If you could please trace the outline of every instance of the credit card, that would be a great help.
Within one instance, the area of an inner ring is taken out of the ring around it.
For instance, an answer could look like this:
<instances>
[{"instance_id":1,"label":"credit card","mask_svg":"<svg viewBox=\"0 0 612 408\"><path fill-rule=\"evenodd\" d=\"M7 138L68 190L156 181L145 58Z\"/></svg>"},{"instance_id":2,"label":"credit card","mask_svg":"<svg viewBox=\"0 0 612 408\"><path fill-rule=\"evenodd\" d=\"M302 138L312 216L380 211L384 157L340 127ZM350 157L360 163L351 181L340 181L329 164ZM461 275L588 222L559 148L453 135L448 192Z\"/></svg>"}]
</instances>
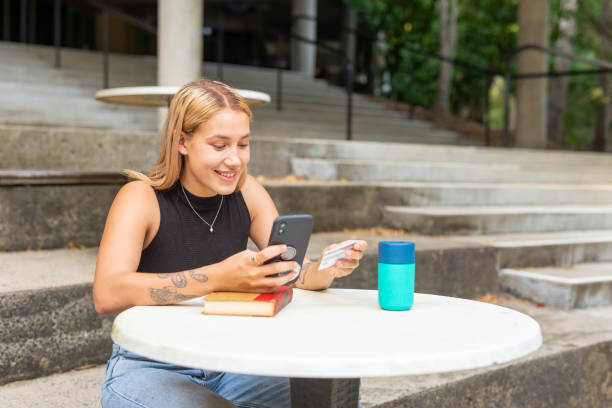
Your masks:
<instances>
[{"instance_id":1,"label":"credit card","mask_svg":"<svg viewBox=\"0 0 612 408\"><path fill-rule=\"evenodd\" d=\"M347 249L352 248L356 241L352 240L347 243L335 248L329 250L324 253L321 259L318 270L322 270L334 265L338 259L347 259L344 253Z\"/></svg>"}]
</instances>

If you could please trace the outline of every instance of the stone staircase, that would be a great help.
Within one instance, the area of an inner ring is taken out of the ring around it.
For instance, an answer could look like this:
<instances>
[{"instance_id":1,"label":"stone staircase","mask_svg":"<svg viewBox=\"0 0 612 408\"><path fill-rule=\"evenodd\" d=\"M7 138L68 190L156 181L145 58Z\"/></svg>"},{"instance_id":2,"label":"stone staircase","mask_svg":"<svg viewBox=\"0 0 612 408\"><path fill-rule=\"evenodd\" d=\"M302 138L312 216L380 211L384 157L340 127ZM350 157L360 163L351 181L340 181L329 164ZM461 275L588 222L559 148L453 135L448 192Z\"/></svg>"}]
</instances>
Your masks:
<instances>
[{"instance_id":1,"label":"stone staircase","mask_svg":"<svg viewBox=\"0 0 612 408\"><path fill-rule=\"evenodd\" d=\"M104 129L157 130L156 109L104 104L93 99L94 93L103 87L102 53L70 49L62 49L62 69L53 68L55 54L53 47L0 42L0 123L16 124L90 127ZM225 64L223 73L224 81L236 88L268 92L274 101L270 105L256 109L253 130L254 134L269 136L344 139L346 122L346 96L343 89L329 85L322 80L313 80L291 71L282 72L282 111L276 111L277 88L277 70ZM353 103L354 140L388 140L400 142L439 143L457 143L457 134L448 131L433 129L430 123L408 119L405 114L391 110L360 95L355 95ZM113 54L109 58L109 83L111 87L156 85L156 58ZM216 79L217 64L208 62L203 65L201 76Z\"/></svg>"},{"instance_id":2,"label":"stone staircase","mask_svg":"<svg viewBox=\"0 0 612 408\"><path fill-rule=\"evenodd\" d=\"M470 236L476 242L498 248L500 280L504 289L534 301L567 308L612 304L612 272L608 257L612 226L612 208L610 204L612 156L588 153L547 152L459 147L387 145L387 149L368 148L365 144L348 152L340 153L332 148L302 149L301 154L291 159L292 172L297 176L308 179L362 181L387 184L391 179L396 185L410 186L417 199L409 199L404 202L382 198L382 222L389 227L402 229L412 233L436 236ZM562 256L551 255L550 246L566 248L567 253ZM515 252L514 259L503 256L504 252ZM525 253L526 249L538 251L539 255ZM437 188L438 196L432 192Z\"/></svg>"}]
</instances>

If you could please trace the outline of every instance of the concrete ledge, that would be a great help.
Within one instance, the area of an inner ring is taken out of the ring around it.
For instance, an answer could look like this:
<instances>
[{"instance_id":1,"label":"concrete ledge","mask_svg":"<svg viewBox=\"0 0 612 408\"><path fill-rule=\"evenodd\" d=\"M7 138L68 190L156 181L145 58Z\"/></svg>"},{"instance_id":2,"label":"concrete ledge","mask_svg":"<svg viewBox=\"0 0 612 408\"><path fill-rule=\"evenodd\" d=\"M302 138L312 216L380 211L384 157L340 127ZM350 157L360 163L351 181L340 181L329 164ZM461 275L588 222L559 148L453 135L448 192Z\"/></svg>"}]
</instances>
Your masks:
<instances>
[{"instance_id":1,"label":"concrete ledge","mask_svg":"<svg viewBox=\"0 0 612 408\"><path fill-rule=\"evenodd\" d=\"M100 317L96 312L93 306L92 291L92 283L45 288L43 289L0 293L0 301L2 321L0 328L0 341L6 343L12 343L24 341L28 339L52 336L74 331L96 329L102 327L102 322L109 319Z\"/></svg>"},{"instance_id":2,"label":"concrete ledge","mask_svg":"<svg viewBox=\"0 0 612 408\"><path fill-rule=\"evenodd\" d=\"M33 378L67 370L87 364L99 363L108 357L111 342L109 336L112 318L98 316L94 309L91 291L91 283L85 284L4 293L0 294L0 310L2 318L0 329L0 384L21 379Z\"/></svg>"},{"instance_id":3,"label":"concrete ledge","mask_svg":"<svg viewBox=\"0 0 612 408\"><path fill-rule=\"evenodd\" d=\"M493 248L497 251L498 259L498 269L509 268L521 268L555 266L560 267L571 264L595 262L612 262L612 230L597 230L595 231L571 231L540 233L532 233L475 236L447 237L455 240Z\"/></svg>"},{"instance_id":4,"label":"concrete ledge","mask_svg":"<svg viewBox=\"0 0 612 408\"><path fill-rule=\"evenodd\" d=\"M419 182L462 182L485 183L510 182L517 183L611 183L612 177L609 173L609 167L595 167L590 163L586 163L578 170L558 163L535 169L525 166L506 157L502 164L488 162L487 158L479 158L475 154L473 162L440 162L438 157L428 161L424 158L415 158L415 160L389 161L392 159L338 159L332 156L328 158L316 158L299 156L291 158L292 173L299 177L320 180L329 180L332 175L339 179L354 181L396 181ZM322 167L326 168L326 172L322 174L318 170ZM429 155L434 152L423 153Z\"/></svg>"},{"instance_id":5,"label":"concrete ledge","mask_svg":"<svg viewBox=\"0 0 612 408\"><path fill-rule=\"evenodd\" d=\"M20 343L0 343L0 384L26 379L35 378L60 372L91 364L100 364L106 361L110 355L112 342L110 336L112 321L104 322L103 328L92 330L86 330L64 334L27 340Z\"/></svg>"},{"instance_id":6,"label":"concrete ledge","mask_svg":"<svg viewBox=\"0 0 612 408\"><path fill-rule=\"evenodd\" d=\"M108 210L120 186L114 185L77 185L55 186L42 185L44 186L13 186L0 188L0 251L12 251L16 250L66 247L71 241L87 246L97 245L100 240Z\"/></svg>"},{"instance_id":7,"label":"concrete ledge","mask_svg":"<svg viewBox=\"0 0 612 408\"><path fill-rule=\"evenodd\" d=\"M579 206L559 205L524 206L482 206L460 207L413 207L385 206L383 218L386 224L392 227L423 234L437 235L442 234L489 234L530 233L575 230L598 230L612 228L612 205L583 205Z\"/></svg>"}]
</instances>

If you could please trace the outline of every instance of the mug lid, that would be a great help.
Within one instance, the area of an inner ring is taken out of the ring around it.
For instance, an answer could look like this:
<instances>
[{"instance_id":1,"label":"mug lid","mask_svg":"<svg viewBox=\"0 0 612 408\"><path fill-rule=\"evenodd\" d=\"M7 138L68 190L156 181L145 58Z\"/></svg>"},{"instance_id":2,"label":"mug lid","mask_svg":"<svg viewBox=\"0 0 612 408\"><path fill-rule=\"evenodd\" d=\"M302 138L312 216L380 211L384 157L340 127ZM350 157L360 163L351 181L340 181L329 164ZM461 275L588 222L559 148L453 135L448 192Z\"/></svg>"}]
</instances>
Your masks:
<instances>
[{"instance_id":1,"label":"mug lid","mask_svg":"<svg viewBox=\"0 0 612 408\"><path fill-rule=\"evenodd\" d=\"M404 241L381 241L378 245L378 262L388 264L411 264L415 263L415 246L414 242Z\"/></svg>"}]
</instances>

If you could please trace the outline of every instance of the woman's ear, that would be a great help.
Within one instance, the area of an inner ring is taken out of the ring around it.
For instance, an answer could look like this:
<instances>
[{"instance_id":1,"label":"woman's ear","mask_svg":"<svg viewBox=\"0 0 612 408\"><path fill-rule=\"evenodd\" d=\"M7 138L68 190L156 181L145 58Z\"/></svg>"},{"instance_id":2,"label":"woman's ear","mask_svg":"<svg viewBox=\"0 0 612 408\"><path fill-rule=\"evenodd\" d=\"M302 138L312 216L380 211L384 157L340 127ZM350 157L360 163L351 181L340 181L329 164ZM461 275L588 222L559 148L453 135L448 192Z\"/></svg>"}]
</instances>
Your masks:
<instances>
[{"instance_id":1,"label":"woman's ear","mask_svg":"<svg viewBox=\"0 0 612 408\"><path fill-rule=\"evenodd\" d=\"M187 147L185 143L186 143L187 136L186 136L185 132L181 131L181 132L178 143L178 150L180 154L184 155L188 155L188 151Z\"/></svg>"}]
</instances>

